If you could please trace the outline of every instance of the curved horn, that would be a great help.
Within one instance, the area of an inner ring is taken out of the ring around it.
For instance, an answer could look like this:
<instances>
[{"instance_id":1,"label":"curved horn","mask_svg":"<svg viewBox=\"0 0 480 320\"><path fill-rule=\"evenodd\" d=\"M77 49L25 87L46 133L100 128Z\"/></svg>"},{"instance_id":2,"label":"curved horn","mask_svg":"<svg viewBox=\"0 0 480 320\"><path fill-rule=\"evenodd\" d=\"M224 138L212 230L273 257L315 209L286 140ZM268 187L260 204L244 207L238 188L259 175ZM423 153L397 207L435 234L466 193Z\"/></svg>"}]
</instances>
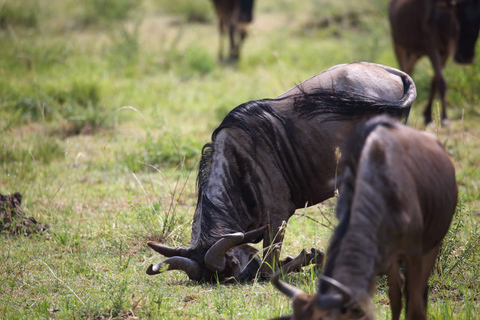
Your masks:
<instances>
[{"instance_id":1,"label":"curved horn","mask_svg":"<svg viewBox=\"0 0 480 320\"><path fill-rule=\"evenodd\" d=\"M277 289L290 298L293 299L297 296L304 293L302 290L283 282L279 279L281 274L280 270L272 277L271 282Z\"/></svg>"},{"instance_id":2,"label":"curved horn","mask_svg":"<svg viewBox=\"0 0 480 320\"><path fill-rule=\"evenodd\" d=\"M315 299L315 304L318 309L323 310L329 310L339 308L343 306L344 306L343 300L343 296L340 294L324 294L322 295L318 295Z\"/></svg>"},{"instance_id":3,"label":"curved horn","mask_svg":"<svg viewBox=\"0 0 480 320\"><path fill-rule=\"evenodd\" d=\"M222 236L222 239L218 240L206 253L204 258L205 266L212 271L222 272L225 269L226 263L225 255L228 250L242 242L244 238L244 234L240 232Z\"/></svg>"},{"instance_id":4,"label":"curved horn","mask_svg":"<svg viewBox=\"0 0 480 320\"><path fill-rule=\"evenodd\" d=\"M352 293L350 289L338 281L322 274L320 277L321 281L325 281L326 282L337 289L340 292L342 300L342 305L344 305L350 302L352 298Z\"/></svg>"},{"instance_id":5,"label":"curved horn","mask_svg":"<svg viewBox=\"0 0 480 320\"><path fill-rule=\"evenodd\" d=\"M161 243L152 241L148 241L147 244L148 246L157 252L167 257L172 257L177 256L184 257L188 257L188 253L189 249L181 248L175 248L167 246Z\"/></svg>"},{"instance_id":6,"label":"curved horn","mask_svg":"<svg viewBox=\"0 0 480 320\"><path fill-rule=\"evenodd\" d=\"M155 275L160 273L163 271L176 270L180 270L186 272L190 279L195 280L199 280L202 278L202 274L199 263L194 260L187 258L176 256L177 257L172 257L161 262L155 265L151 265L146 269L146 274L151 275ZM163 265L167 265L166 270L162 270Z\"/></svg>"},{"instance_id":7,"label":"curved horn","mask_svg":"<svg viewBox=\"0 0 480 320\"><path fill-rule=\"evenodd\" d=\"M268 229L269 225L267 224L263 226L254 230L250 231L244 233L244 237L243 241L239 244L253 243L257 243L261 241L266 230Z\"/></svg>"}]
</instances>

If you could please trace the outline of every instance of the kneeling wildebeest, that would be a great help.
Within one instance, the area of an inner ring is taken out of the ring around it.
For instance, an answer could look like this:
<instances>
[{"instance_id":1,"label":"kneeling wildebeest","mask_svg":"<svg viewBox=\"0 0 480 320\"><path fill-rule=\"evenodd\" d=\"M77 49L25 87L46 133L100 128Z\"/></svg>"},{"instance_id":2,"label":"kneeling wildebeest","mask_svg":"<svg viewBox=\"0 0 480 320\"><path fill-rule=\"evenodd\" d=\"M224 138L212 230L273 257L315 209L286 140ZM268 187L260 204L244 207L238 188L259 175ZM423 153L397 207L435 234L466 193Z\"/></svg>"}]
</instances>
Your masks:
<instances>
[{"instance_id":1,"label":"kneeling wildebeest","mask_svg":"<svg viewBox=\"0 0 480 320\"><path fill-rule=\"evenodd\" d=\"M411 75L415 64L422 56L427 55L431 62L434 72L430 88L429 99L424 113L425 125L432 121L431 112L432 102L437 91L440 95L442 109L441 120L443 125L448 125L445 96L447 85L441 70L455 50L454 60L459 63L472 63L475 55L475 44L479 35L480 23L480 0L394 0L390 2L389 15L395 51L400 69Z\"/></svg>"},{"instance_id":2,"label":"kneeling wildebeest","mask_svg":"<svg viewBox=\"0 0 480 320\"><path fill-rule=\"evenodd\" d=\"M416 96L415 87L410 77L399 70L371 63L355 63L334 67L309 79L276 98L247 102L233 109L212 134L212 142L205 145L202 152L197 181L198 191L198 201L193 219L190 246L186 248L172 248L158 242L148 242L149 246L169 259L147 269L147 274L153 275L162 271L162 266L168 265L167 270L184 270L191 279L212 281L219 278L253 279L259 270L261 262L255 249L246 244L263 241L265 263L261 267L261 276L270 277L273 271L291 260L279 261L280 247L284 234L282 226L294 213L296 209L321 202L334 195L334 187L329 183L335 176L337 165L335 152L339 143L338 132L349 126L363 116L387 113L397 118L406 117ZM317 252L315 250L308 254L307 264Z\"/></svg>"},{"instance_id":3,"label":"kneeling wildebeest","mask_svg":"<svg viewBox=\"0 0 480 320\"><path fill-rule=\"evenodd\" d=\"M228 32L229 44L229 51L228 62L234 62L239 59L240 51L242 45L247 35L247 25L252 22L253 16L254 0L213 0L216 13L218 18L219 38L219 48L218 57L220 61L223 61L223 38L225 37L225 33Z\"/></svg>"},{"instance_id":4,"label":"kneeling wildebeest","mask_svg":"<svg viewBox=\"0 0 480 320\"><path fill-rule=\"evenodd\" d=\"M426 319L426 312L429 276L433 268L443 239L448 230L455 211L458 195L454 167L442 144L431 134L406 127L385 116L379 116L371 119L357 128L341 149L339 187L339 195L336 211L339 223L330 242L324 272L320 279L319 292L314 295L306 295L300 290L279 280L279 272L272 279L272 283L280 290L293 299L294 314L282 319L337 319L374 318L370 299L375 289L377 275L387 274L392 319L399 319L402 307L400 263L405 263L406 281L405 289L406 299L406 319Z\"/></svg>"}]
</instances>

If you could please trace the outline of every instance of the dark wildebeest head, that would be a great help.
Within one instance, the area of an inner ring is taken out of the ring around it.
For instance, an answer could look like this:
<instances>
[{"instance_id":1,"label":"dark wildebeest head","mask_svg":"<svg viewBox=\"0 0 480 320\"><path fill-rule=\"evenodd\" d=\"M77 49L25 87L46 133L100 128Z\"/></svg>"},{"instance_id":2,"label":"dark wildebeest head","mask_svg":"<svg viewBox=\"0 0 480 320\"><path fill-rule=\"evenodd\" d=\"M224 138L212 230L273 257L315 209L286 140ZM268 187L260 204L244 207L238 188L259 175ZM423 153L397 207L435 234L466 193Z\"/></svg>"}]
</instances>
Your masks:
<instances>
[{"instance_id":1,"label":"dark wildebeest head","mask_svg":"<svg viewBox=\"0 0 480 320\"><path fill-rule=\"evenodd\" d=\"M375 277L386 273L393 319L399 319L402 307L401 296L402 281L399 266L401 262L405 263L407 308L406 319L426 319L428 279L433 268L444 236L447 232L456 208L457 190L454 167L442 144L431 134L406 127L383 115L371 119L357 128L341 149L339 187L339 195L336 211L339 223L330 242L324 273L320 279L319 292L314 295L307 295L294 287L280 281L278 273L272 280L274 285L293 299L294 314L284 319L336 319L373 318L371 300L375 287Z\"/></svg>"},{"instance_id":2,"label":"dark wildebeest head","mask_svg":"<svg viewBox=\"0 0 480 320\"><path fill-rule=\"evenodd\" d=\"M240 51L243 42L247 35L247 28L253 19L254 0L213 0L213 1L218 19L218 24L220 36L219 37L219 51L218 56L220 61L223 61L223 39L227 33L228 34L229 42L229 51L228 62L234 62L239 59Z\"/></svg>"},{"instance_id":3,"label":"dark wildebeest head","mask_svg":"<svg viewBox=\"0 0 480 320\"><path fill-rule=\"evenodd\" d=\"M283 225L297 209L318 203L334 195L334 188L330 183L335 176L337 165L335 151L339 143L337 134L361 117L387 113L399 119L407 116L411 105L416 96L414 84L408 75L395 69L371 63L355 63L336 66L305 81L277 98L247 102L232 110L213 133L211 142L204 146L197 179L198 189L198 201L193 220L190 246L186 248L171 248L157 242L149 242L149 247L170 258L147 269L148 274L158 274L166 264L168 270L179 269L185 271L192 280L213 280L217 275L221 280L229 277L252 279L259 270L260 261L255 250L246 243L263 241L265 263L261 269L262 276L270 277L272 270L290 263L292 258L280 261L279 256L284 233ZM298 259L308 262L319 252L313 251L304 258L304 252Z\"/></svg>"},{"instance_id":4,"label":"dark wildebeest head","mask_svg":"<svg viewBox=\"0 0 480 320\"><path fill-rule=\"evenodd\" d=\"M447 85L442 73L442 69L451 55L455 52L454 59L460 63L473 63L475 44L479 35L480 23L480 0L392 0L389 9L389 16L395 51L401 70L411 75L416 63L420 57L426 55L431 61L434 71L429 94L429 99L424 114L426 125L432 121L431 112L432 103L437 91L441 97L442 113L441 117L443 125L448 125L445 97Z\"/></svg>"}]
</instances>

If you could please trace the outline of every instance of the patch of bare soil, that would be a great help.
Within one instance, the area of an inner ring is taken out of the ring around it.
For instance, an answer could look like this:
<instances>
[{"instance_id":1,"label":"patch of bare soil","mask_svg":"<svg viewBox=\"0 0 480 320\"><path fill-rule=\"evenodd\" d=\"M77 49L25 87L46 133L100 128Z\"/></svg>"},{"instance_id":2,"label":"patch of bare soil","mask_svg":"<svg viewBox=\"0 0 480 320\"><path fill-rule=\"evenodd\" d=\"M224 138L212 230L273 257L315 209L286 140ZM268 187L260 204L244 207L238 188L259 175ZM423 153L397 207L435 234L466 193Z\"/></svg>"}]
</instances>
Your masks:
<instances>
[{"instance_id":1,"label":"patch of bare soil","mask_svg":"<svg viewBox=\"0 0 480 320\"><path fill-rule=\"evenodd\" d=\"M21 209L22 193L17 192L16 193L9 195L0 194L0 232L4 230L13 234L22 234L27 235L48 230L48 225L37 222L35 218L26 216Z\"/></svg>"}]
</instances>

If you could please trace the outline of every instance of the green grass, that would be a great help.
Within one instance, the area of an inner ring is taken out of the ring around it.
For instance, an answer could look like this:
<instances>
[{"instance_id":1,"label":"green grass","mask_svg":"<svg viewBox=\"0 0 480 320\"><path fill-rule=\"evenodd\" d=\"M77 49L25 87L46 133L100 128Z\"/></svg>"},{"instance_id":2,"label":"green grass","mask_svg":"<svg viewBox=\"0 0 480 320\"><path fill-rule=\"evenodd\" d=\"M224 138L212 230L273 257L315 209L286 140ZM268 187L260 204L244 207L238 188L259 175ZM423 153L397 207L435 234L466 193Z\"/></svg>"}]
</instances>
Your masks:
<instances>
[{"instance_id":1,"label":"green grass","mask_svg":"<svg viewBox=\"0 0 480 320\"><path fill-rule=\"evenodd\" d=\"M290 302L265 281L242 284L199 284L189 281L185 274L175 271L151 277L145 275L145 267L162 259L145 245L148 240L162 240L173 246L189 246L192 217L196 203L195 176L202 145L210 140L211 133L230 109L248 100L275 97L301 81L336 64L363 60L397 66L390 40L385 1L294 1L286 0L256 2L255 20L237 66L223 66L216 63L218 37L212 4L208 1L179 1L177 6L162 0L126 1L87 1L81 5L73 1L24 1L21 7L13 0L0 1L0 193L7 194L18 191L24 194L22 208L27 215L51 226L49 233L27 237L1 233L0 260L0 319L46 318L73 319L133 318L264 319L291 312ZM432 290L429 302L429 319L472 319L480 312L479 263L480 137L478 104L480 57L477 51L477 63L467 67L449 63L445 69L451 128L438 127L438 110L435 114L436 125L427 128L444 142L455 163L460 194L459 207L437 266L438 272L431 279ZM334 222L334 199L323 204L300 211L289 222L283 254L295 255L303 248L326 249L331 230L304 216L308 216L322 223ZM410 126L423 129L422 111L426 101L432 71L428 61L422 58L413 75L419 93L409 121ZM379 319L389 318L387 290L384 278L380 278L374 301ZM299 274L287 276L286 280L309 292L316 291L316 274L308 269ZM112 10L103 10L107 4L115 6Z\"/></svg>"}]
</instances>

